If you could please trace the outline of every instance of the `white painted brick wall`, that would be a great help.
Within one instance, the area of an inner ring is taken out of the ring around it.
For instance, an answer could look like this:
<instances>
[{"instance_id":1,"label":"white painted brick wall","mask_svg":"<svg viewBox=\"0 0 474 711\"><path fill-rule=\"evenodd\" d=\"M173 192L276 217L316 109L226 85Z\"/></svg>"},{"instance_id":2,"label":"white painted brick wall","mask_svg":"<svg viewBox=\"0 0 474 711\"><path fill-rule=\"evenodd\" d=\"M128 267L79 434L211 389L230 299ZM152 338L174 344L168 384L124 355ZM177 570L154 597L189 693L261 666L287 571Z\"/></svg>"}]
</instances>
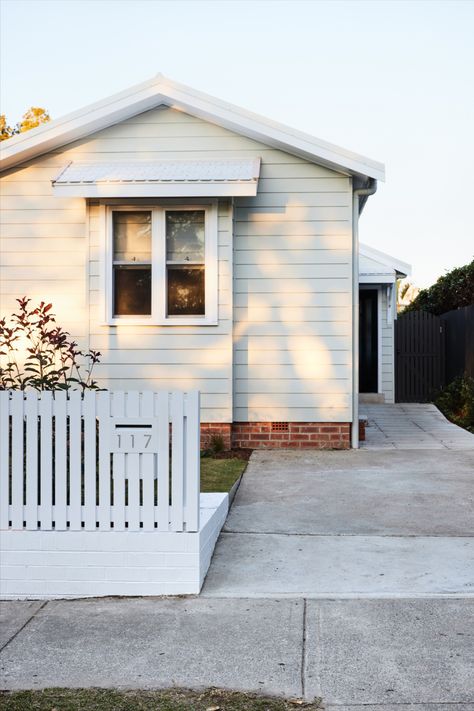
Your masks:
<instances>
[{"instance_id":1,"label":"white painted brick wall","mask_svg":"<svg viewBox=\"0 0 474 711\"><path fill-rule=\"evenodd\" d=\"M201 494L201 523L199 533L184 532L44 531L2 531L0 537L1 570L0 595L1 599L35 599L89 597L112 595L170 595L199 593L207 571L217 538L227 515L228 494Z\"/></svg>"}]
</instances>

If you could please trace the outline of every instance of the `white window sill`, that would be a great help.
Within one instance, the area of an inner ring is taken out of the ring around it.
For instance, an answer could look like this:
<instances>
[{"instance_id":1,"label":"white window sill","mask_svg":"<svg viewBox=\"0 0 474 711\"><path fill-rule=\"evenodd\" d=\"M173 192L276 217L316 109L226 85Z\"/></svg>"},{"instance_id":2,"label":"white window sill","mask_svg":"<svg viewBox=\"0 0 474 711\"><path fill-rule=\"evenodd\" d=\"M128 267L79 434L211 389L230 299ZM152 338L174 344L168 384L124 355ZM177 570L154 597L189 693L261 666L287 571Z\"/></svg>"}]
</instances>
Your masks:
<instances>
[{"instance_id":1,"label":"white window sill","mask_svg":"<svg viewBox=\"0 0 474 711\"><path fill-rule=\"evenodd\" d=\"M170 319L160 320L154 319L124 318L119 318L106 321L103 321L98 325L103 326L184 326L195 326L199 325L206 326L219 326L218 321L202 318L190 318Z\"/></svg>"}]
</instances>

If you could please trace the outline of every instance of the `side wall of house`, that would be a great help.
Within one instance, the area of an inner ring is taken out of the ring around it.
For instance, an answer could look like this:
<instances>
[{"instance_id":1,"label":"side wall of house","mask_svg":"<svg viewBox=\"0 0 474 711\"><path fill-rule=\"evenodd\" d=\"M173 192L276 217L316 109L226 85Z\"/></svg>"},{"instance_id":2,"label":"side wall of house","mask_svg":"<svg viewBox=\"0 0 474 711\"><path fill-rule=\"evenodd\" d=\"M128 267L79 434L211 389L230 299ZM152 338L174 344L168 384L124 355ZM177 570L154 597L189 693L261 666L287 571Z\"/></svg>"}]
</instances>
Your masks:
<instances>
[{"instance_id":1,"label":"side wall of house","mask_svg":"<svg viewBox=\"0 0 474 711\"><path fill-rule=\"evenodd\" d=\"M0 254L0 312L9 313L17 296L28 295L34 300L52 300L59 321L86 347L101 350L102 358L96 373L102 385L113 388L199 388L202 393L202 421L220 423L236 421L347 422L351 420L351 178L276 150L199 119L171 109L161 108L137 116L7 173L2 179L2 202ZM81 199L58 198L52 195L51 181L69 161L120 161L135 160L232 158L261 156L262 166L258 197L219 202L219 322L217 326L104 326L99 309L99 204Z\"/></svg>"},{"instance_id":2,"label":"side wall of house","mask_svg":"<svg viewBox=\"0 0 474 711\"><path fill-rule=\"evenodd\" d=\"M352 223L351 218L351 179L326 169L280 153L263 163L257 197L235 199L234 219L234 420L242 422L276 421L301 422L349 422L351 418L351 371L352 367L351 300Z\"/></svg>"}]
</instances>

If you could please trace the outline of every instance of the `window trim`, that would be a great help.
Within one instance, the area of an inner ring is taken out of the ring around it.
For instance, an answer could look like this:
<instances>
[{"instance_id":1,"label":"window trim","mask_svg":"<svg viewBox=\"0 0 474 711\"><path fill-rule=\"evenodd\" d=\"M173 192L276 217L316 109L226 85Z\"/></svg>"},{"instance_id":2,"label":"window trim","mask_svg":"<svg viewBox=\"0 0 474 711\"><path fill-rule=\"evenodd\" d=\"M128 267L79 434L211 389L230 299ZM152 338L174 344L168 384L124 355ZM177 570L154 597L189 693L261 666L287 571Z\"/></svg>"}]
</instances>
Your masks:
<instances>
[{"instance_id":1,"label":"window trim","mask_svg":"<svg viewBox=\"0 0 474 711\"><path fill-rule=\"evenodd\" d=\"M104 325L150 325L171 326L218 325L218 200L207 200L202 202L130 204L101 204L101 271L100 288ZM167 316L166 247L165 216L166 210L205 210L205 216L205 315L187 316ZM152 211L151 268L152 298L152 312L150 316L138 315L128 315L114 316L113 311L113 223L112 214L117 211Z\"/></svg>"}]
</instances>

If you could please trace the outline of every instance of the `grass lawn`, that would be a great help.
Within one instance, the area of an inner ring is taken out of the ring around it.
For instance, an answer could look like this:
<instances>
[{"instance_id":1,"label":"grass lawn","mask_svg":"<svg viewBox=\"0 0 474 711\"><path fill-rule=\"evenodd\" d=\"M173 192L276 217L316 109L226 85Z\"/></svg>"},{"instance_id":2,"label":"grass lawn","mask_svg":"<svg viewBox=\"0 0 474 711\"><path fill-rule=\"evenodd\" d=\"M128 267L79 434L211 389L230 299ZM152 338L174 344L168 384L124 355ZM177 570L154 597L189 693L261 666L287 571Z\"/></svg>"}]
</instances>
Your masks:
<instances>
[{"instance_id":1,"label":"grass lawn","mask_svg":"<svg viewBox=\"0 0 474 711\"><path fill-rule=\"evenodd\" d=\"M216 458L205 456L201 458L201 492L228 492L234 483L240 476L246 468L247 461L237 458Z\"/></svg>"},{"instance_id":2,"label":"grass lawn","mask_svg":"<svg viewBox=\"0 0 474 711\"><path fill-rule=\"evenodd\" d=\"M95 689L47 689L32 691L0 692L0 706L3 711L287 711L298 708L303 708L307 711L315 711L320 708L317 703L313 704L303 702L299 700L288 700L243 693L211 689L201 692L176 689L160 691L122 691Z\"/></svg>"}]
</instances>

